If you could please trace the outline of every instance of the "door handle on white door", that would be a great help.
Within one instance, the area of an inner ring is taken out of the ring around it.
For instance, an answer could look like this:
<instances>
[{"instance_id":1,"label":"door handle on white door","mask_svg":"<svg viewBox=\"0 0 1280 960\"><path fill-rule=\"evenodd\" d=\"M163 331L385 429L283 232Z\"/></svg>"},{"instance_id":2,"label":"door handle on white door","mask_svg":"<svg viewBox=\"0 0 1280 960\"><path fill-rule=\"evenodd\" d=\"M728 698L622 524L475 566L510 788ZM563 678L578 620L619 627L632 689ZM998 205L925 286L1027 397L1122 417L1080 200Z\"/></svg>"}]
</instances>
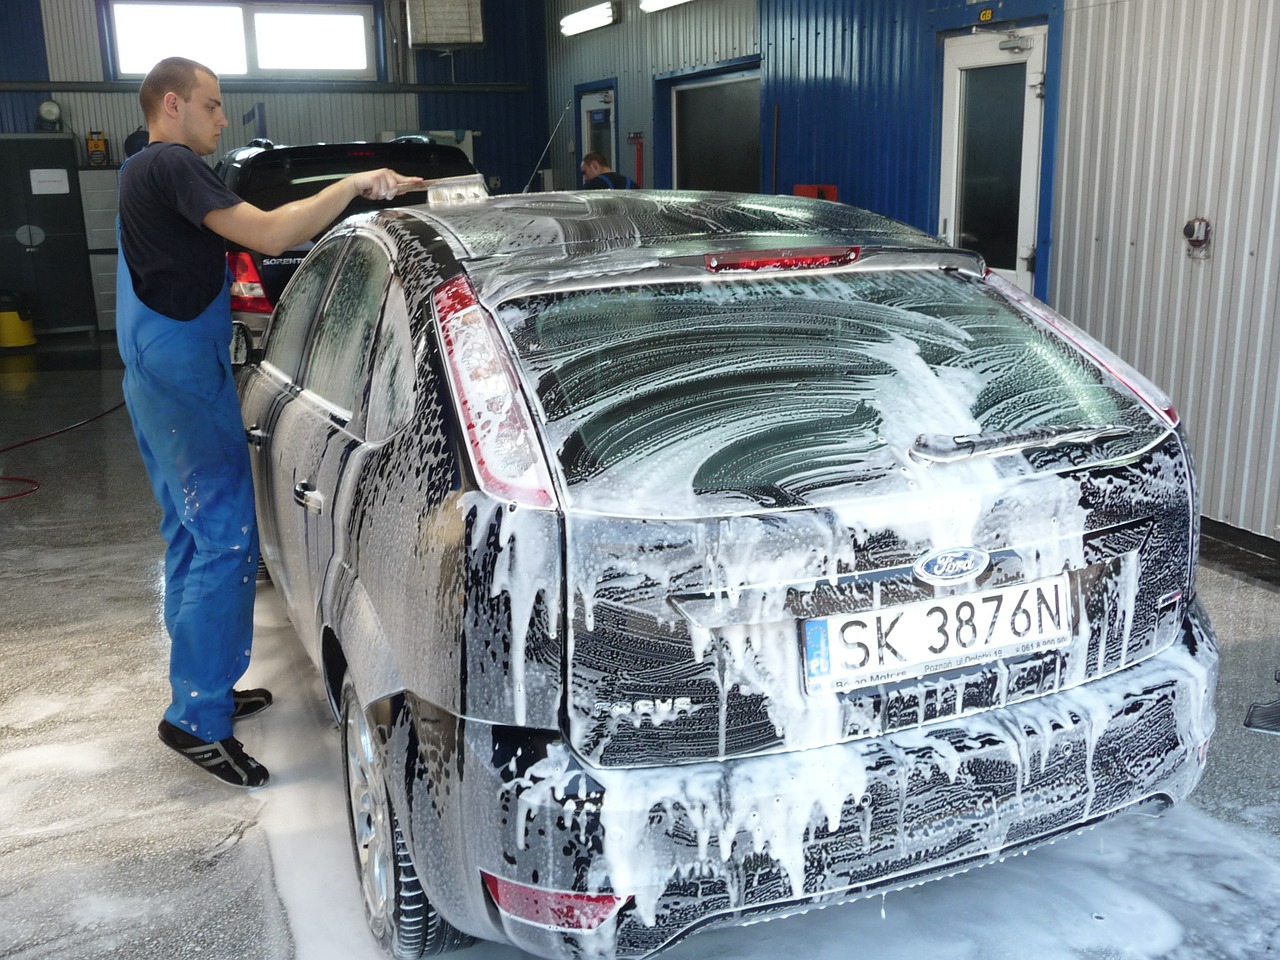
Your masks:
<instances>
[{"instance_id":1,"label":"door handle on white door","mask_svg":"<svg viewBox=\"0 0 1280 960\"><path fill-rule=\"evenodd\" d=\"M295 502L314 514L322 514L324 498L306 479L296 484L293 491Z\"/></svg>"}]
</instances>

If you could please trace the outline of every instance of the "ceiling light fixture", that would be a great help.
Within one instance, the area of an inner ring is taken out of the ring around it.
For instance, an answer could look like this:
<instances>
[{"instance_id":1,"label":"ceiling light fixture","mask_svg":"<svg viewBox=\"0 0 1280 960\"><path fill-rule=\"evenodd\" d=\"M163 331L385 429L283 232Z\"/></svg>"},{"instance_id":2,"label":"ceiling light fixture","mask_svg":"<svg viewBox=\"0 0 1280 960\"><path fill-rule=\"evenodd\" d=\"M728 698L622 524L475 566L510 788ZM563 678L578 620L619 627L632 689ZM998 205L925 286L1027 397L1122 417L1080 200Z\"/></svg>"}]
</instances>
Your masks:
<instances>
[{"instance_id":1,"label":"ceiling light fixture","mask_svg":"<svg viewBox=\"0 0 1280 960\"><path fill-rule=\"evenodd\" d=\"M618 3L611 1L600 3L563 17L560 21L560 31L565 36L571 36L609 25L617 21L618 17Z\"/></svg>"},{"instance_id":2,"label":"ceiling light fixture","mask_svg":"<svg viewBox=\"0 0 1280 960\"><path fill-rule=\"evenodd\" d=\"M689 0L640 0L639 7L643 12L651 13L687 2Z\"/></svg>"}]
</instances>

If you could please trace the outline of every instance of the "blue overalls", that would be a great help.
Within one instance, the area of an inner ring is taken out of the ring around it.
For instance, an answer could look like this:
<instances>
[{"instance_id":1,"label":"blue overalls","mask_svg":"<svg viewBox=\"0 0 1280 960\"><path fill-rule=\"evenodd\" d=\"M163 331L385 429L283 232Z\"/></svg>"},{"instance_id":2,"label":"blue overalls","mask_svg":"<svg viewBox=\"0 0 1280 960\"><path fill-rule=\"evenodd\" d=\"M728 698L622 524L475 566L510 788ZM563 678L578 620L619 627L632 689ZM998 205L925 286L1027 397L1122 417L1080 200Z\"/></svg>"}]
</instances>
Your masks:
<instances>
[{"instance_id":1,"label":"blue overalls","mask_svg":"<svg viewBox=\"0 0 1280 960\"><path fill-rule=\"evenodd\" d=\"M117 341L125 366L124 395L153 492L162 510L161 532L166 542L164 618L171 639L170 678L173 698L164 719L207 742L231 736L232 687L249 666L259 546L248 452L230 362L230 302L228 285L195 320L180 322L151 310L137 298L121 247L117 278Z\"/></svg>"}]
</instances>

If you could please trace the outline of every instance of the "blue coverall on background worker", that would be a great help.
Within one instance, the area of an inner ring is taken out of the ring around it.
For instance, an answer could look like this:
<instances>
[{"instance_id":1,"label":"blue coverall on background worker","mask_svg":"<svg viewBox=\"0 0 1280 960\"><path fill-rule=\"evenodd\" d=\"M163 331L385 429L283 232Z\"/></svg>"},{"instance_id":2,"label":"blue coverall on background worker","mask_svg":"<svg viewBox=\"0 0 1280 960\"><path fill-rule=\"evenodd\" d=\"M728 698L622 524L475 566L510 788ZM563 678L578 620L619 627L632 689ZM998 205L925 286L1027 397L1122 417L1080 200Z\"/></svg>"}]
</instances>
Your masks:
<instances>
[{"instance_id":1,"label":"blue coverall on background worker","mask_svg":"<svg viewBox=\"0 0 1280 960\"><path fill-rule=\"evenodd\" d=\"M207 67L181 57L159 62L144 79L139 96L149 135L147 147L127 160L120 173L117 340L125 366L124 395L153 492L162 510L161 532L166 541L164 619L171 640L170 673L172 700L158 729L163 743L225 783L253 789L267 783L268 773L232 735L232 723L270 705L269 691L232 689L249 665L259 547L248 453L230 362L231 321L225 240L275 256L322 230L357 196L390 198L423 182L385 169L351 175L313 196L270 211L262 211L229 191L201 158L215 152L225 120L217 76Z\"/></svg>"}]
</instances>

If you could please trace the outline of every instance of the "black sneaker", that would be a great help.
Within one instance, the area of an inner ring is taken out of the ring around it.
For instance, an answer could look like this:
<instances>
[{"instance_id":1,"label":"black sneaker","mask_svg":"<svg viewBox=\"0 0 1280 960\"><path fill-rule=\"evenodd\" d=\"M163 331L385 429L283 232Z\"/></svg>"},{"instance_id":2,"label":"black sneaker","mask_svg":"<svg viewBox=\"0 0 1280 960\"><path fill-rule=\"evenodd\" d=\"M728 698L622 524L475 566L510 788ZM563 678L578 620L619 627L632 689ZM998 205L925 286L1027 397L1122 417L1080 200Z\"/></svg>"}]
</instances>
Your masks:
<instances>
[{"instance_id":1,"label":"black sneaker","mask_svg":"<svg viewBox=\"0 0 1280 960\"><path fill-rule=\"evenodd\" d=\"M273 696L268 690L260 688L245 690L233 690L234 707L232 717L233 722L253 716L261 712L271 705L273 701Z\"/></svg>"},{"instance_id":2,"label":"black sneaker","mask_svg":"<svg viewBox=\"0 0 1280 960\"><path fill-rule=\"evenodd\" d=\"M253 789L265 785L269 778L269 771L245 752L240 742L231 737L213 742L206 742L165 720L161 720L158 731L162 742L218 779L233 786Z\"/></svg>"}]
</instances>

